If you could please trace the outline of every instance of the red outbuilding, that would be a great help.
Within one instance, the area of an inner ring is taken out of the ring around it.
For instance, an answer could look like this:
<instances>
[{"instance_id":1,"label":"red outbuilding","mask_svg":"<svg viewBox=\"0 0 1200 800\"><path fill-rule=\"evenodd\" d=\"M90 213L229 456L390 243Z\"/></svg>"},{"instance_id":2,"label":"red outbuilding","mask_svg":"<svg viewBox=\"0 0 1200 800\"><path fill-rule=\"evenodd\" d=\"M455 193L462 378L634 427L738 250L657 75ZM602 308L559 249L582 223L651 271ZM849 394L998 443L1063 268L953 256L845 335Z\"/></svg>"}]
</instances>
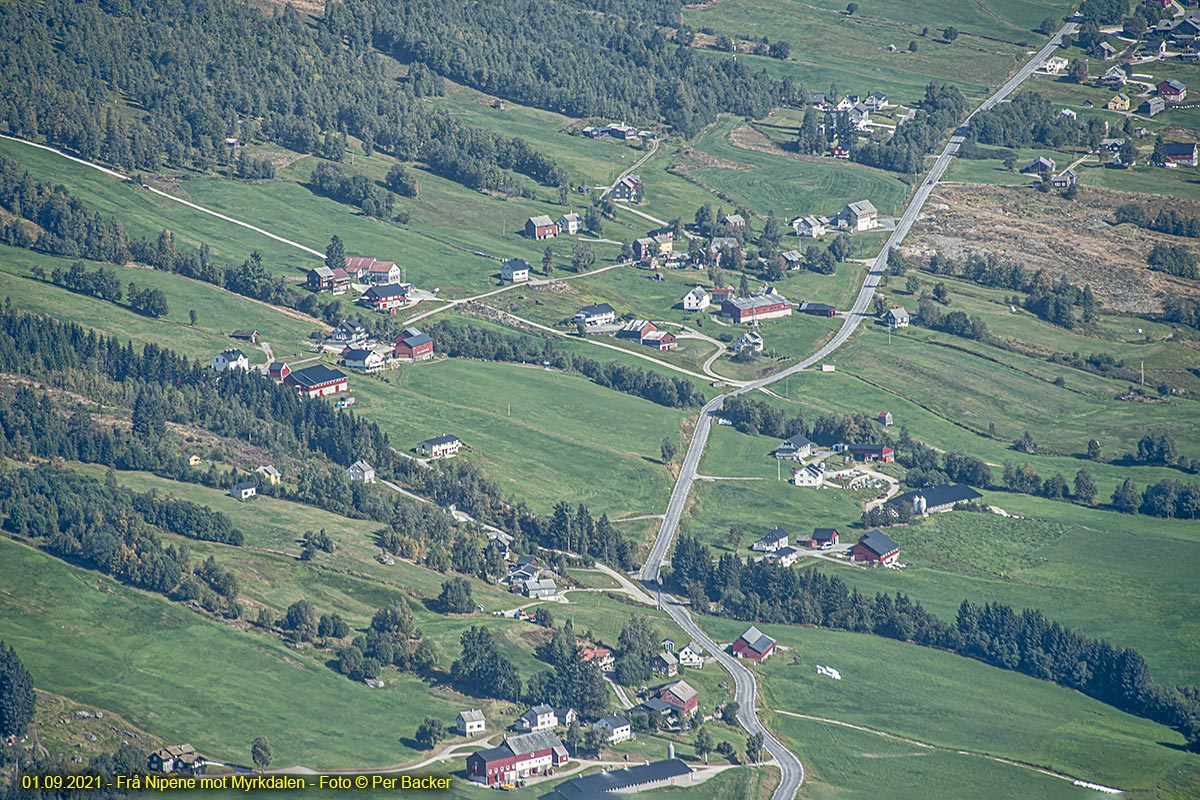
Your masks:
<instances>
[{"instance_id":1,"label":"red outbuilding","mask_svg":"<svg viewBox=\"0 0 1200 800\"><path fill-rule=\"evenodd\" d=\"M777 646L776 640L759 631L755 626L751 626L734 642L731 649L735 657L762 662L768 659L774 652Z\"/></svg>"}]
</instances>

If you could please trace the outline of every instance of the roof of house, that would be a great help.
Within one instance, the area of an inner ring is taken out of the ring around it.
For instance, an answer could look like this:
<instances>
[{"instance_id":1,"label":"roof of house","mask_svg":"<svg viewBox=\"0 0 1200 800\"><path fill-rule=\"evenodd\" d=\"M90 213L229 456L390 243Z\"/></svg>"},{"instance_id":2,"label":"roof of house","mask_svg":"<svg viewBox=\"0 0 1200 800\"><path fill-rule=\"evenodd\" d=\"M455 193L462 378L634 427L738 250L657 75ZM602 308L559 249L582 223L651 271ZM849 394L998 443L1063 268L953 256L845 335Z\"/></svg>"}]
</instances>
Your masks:
<instances>
[{"instance_id":1,"label":"roof of house","mask_svg":"<svg viewBox=\"0 0 1200 800\"><path fill-rule=\"evenodd\" d=\"M757 294L749 297L739 298L731 297L727 302L731 303L738 309L744 311L788 302L784 297L778 294L773 292L765 294Z\"/></svg>"},{"instance_id":2,"label":"roof of house","mask_svg":"<svg viewBox=\"0 0 1200 800\"><path fill-rule=\"evenodd\" d=\"M832 541L833 537L838 536L838 531L834 528L815 528L811 537L814 541L823 542Z\"/></svg>"},{"instance_id":3,"label":"roof of house","mask_svg":"<svg viewBox=\"0 0 1200 800\"><path fill-rule=\"evenodd\" d=\"M335 327L334 332L341 331L345 333L356 334L366 333L366 328L362 323L355 319L345 319Z\"/></svg>"},{"instance_id":4,"label":"roof of house","mask_svg":"<svg viewBox=\"0 0 1200 800\"><path fill-rule=\"evenodd\" d=\"M624 717L619 715L610 715L597 720L594 724L597 726L604 726L613 729L630 726L631 722Z\"/></svg>"},{"instance_id":5,"label":"roof of house","mask_svg":"<svg viewBox=\"0 0 1200 800\"><path fill-rule=\"evenodd\" d=\"M364 460L360 459L354 462L349 469L358 469L364 471L374 471L373 466Z\"/></svg>"},{"instance_id":6,"label":"roof of house","mask_svg":"<svg viewBox=\"0 0 1200 800\"><path fill-rule=\"evenodd\" d=\"M882 92L877 91L868 96L869 98L878 101L882 100L886 100L886 94Z\"/></svg>"},{"instance_id":7,"label":"roof of house","mask_svg":"<svg viewBox=\"0 0 1200 800\"><path fill-rule=\"evenodd\" d=\"M594 304L582 307L576 316L598 316L604 314L615 313L615 309L608 303L602 303L598 304Z\"/></svg>"},{"instance_id":8,"label":"roof of house","mask_svg":"<svg viewBox=\"0 0 1200 800\"><path fill-rule=\"evenodd\" d=\"M443 435L425 440L419 443L422 445L433 445L446 444L458 441L458 436L447 434L443 434Z\"/></svg>"},{"instance_id":9,"label":"roof of house","mask_svg":"<svg viewBox=\"0 0 1200 800\"><path fill-rule=\"evenodd\" d=\"M281 477L280 471L272 465L263 465L256 468L256 472L268 475Z\"/></svg>"},{"instance_id":10,"label":"roof of house","mask_svg":"<svg viewBox=\"0 0 1200 800\"><path fill-rule=\"evenodd\" d=\"M725 247L732 249L736 249L740 246L738 240L733 237L714 237L709 244L710 251L715 251Z\"/></svg>"},{"instance_id":11,"label":"roof of house","mask_svg":"<svg viewBox=\"0 0 1200 800\"><path fill-rule=\"evenodd\" d=\"M333 270L324 265L313 268L309 273L315 273L319 278L326 279L332 279L334 275Z\"/></svg>"},{"instance_id":12,"label":"roof of house","mask_svg":"<svg viewBox=\"0 0 1200 800\"><path fill-rule=\"evenodd\" d=\"M285 362L274 361L269 364L268 369L269 372L281 372L283 368L288 366Z\"/></svg>"},{"instance_id":13,"label":"roof of house","mask_svg":"<svg viewBox=\"0 0 1200 800\"><path fill-rule=\"evenodd\" d=\"M852 213L860 215L867 214L876 214L877 210L869 200L864 200L850 203L846 206Z\"/></svg>"},{"instance_id":14,"label":"roof of house","mask_svg":"<svg viewBox=\"0 0 1200 800\"><path fill-rule=\"evenodd\" d=\"M900 320L907 320L910 316L908 311L903 307L896 307L889 309L888 313L893 319Z\"/></svg>"},{"instance_id":15,"label":"roof of house","mask_svg":"<svg viewBox=\"0 0 1200 800\"><path fill-rule=\"evenodd\" d=\"M369 267L369 271L373 273L387 273L394 269L398 269L398 265L393 262L374 261Z\"/></svg>"},{"instance_id":16,"label":"roof of house","mask_svg":"<svg viewBox=\"0 0 1200 800\"><path fill-rule=\"evenodd\" d=\"M1165 155L1170 156L1191 156L1195 154L1197 147L1196 143L1166 142L1164 146Z\"/></svg>"},{"instance_id":17,"label":"roof of house","mask_svg":"<svg viewBox=\"0 0 1200 800\"><path fill-rule=\"evenodd\" d=\"M732 225L744 224L745 221L741 214L730 214L725 216L721 219L724 223Z\"/></svg>"},{"instance_id":18,"label":"roof of house","mask_svg":"<svg viewBox=\"0 0 1200 800\"><path fill-rule=\"evenodd\" d=\"M541 578L543 579L527 580L524 587L527 592L531 592L545 590L551 590L556 591L557 588L553 580L548 578Z\"/></svg>"},{"instance_id":19,"label":"roof of house","mask_svg":"<svg viewBox=\"0 0 1200 800\"><path fill-rule=\"evenodd\" d=\"M530 264L523 259L513 258L515 259L509 259L503 262L502 267L512 270L530 270L531 268Z\"/></svg>"},{"instance_id":20,"label":"roof of house","mask_svg":"<svg viewBox=\"0 0 1200 800\"><path fill-rule=\"evenodd\" d=\"M341 268L334 268L333 271L334 278L343 280L348 281L350 280L350 275L345 269Z\"/></svg>"},{"instance_id":21,"label":"roof of house","mask_svg":"<svg viewBox=\"0 0 1200 800\"><path fill-rule=\"evenodd\" d=\"M687 764L678 759L668 759L637 766L612 769L608 771L570 779L557 786L554 794L565 800L583 800L583 798L604 798L625 796L622 791L652 783L658 783L689 774L692 770Z\"/></svg>"},{"instance_id":22,"label":"roof of house","mask_svg":"<svg viewBox=\"0 0 1200 800\"><path fill-rule=\"evenodd\" d=\"M657 697L650 697L643 701L638 707L644 708L648 711L660 713L668 713L674 711L675 707L663 701Z\"/></svg>"},{"instance_id":23,"label":"roof of house","mask_svg":"<svg viewBox=\"0 0 1200 800\"><path fill-rule=\"evenodd\" d=\"M921 496L925 498L927 507L937 507L976 500L983 496L966 484L957 484L944 484L910 491L895 497L888 501L887 505L894 506L911 503L914 497Z\"/></svg>"},{"instance_id":24,"label":"roof of house","mask_svg":"<svg viewBox=\"0 0 1200 800\"><path fill-rule=\"evenodd\" d=\"M664 692L668 693L680 701L686 703L697 697L697 691L689 684L686 681L680 680L664 686L660 688L660 695Z\"/></svg>"},{"instance_id":25,"label":"roof of house","mask_svg":"<svg viewBox=\"0 0 1200 800\"><path fill-rule=\"evenodd\" d=\"M776 640L758 630L756 626L750 626L739 638L746 642L749 647L759 653L764 653L772 646L776 644Z\"/></svg>"},{"instance_id":26,"label":"roof of house","mask_svg":"<svg viewBox=\"0 0 1200 800\"><path fill-rule=\"evenodd\" d=\"M781 559L790 556L798 554L802 551L793 546L787 546L789 547L782 548L774 552L770 557L777 559Z\"/></svg>"},{"instance_id":27,"label":"roof of house","mask_svg":"<svg viewBox=\"0 0 1200 800\"><path fill-rule=\"evenodd\" d=\"M433 341L431 337L417 329L413 328L403 330L399 341L408 347L413 348Z\"/></svg>"},{"instance_id":28,"label":"roof of house","mask_svg":"<svg viewBox=\"0 0 1200 800\"><path fill-rule=\"evenodd\" d=\"M800 306L800 311L836 311L836 307L826 303L804 302Z\"/></svg>"},{"instance_id":29,"label":"roof of house","mask_svg":"<svg viewBox=\"0 0 1200 800\"><path fill-rule=\"evenodd\" d=\"M194 746L189 743L185 744L165 747L153 753L163 759L177 757L183 755L193 754L196 752Z\"/></svg>"},{"instance_id":30,"label":"roof of house","mask_svg":"<svg viewBox=\"0 0 1200 800\"><path fill-rule=\"evenodd\" d=\"M801 261L803 259L803 255L798 250L788 250L781 253L781 257L786 261L793 262Z\"/></svg>"},{"instance_id":31,"label":"roof of house","mask_svg":"<svg viewBox=\"0 0 1200 800\"><path fill-rule=\"evenodd\" d=\"M873 529L863 536L860 540L860 544L877 555L882 556L895 551L899 549L899 545L889 538L888 536L877 529Z\"/></svg>"},{"instance_id":32,"label":"roof of house","mask_svg":"<svg viewBox=\"0 0 1200 800\"><path fill-rule=\"evenodd\" d=\"M499 749L505 749L513 755L521 755L547 749L564 749L561 740L551 731L539 731L510 737L506 739Z\"/></svg>"},{"instance_id":33,"label":"roof of house","mask_svg":"<svg viewBox=\"0 0 1200 800\"><path fill-rule=\"evenodd\" d=\"M1160 87L1164 84L1174 92L1181 92L1186 90L1186 85L1179 81L1173 78L1167 78L1158 84Z\"/></svg>"},{"instance_id":34,"label":"roof of house","mask_svg":"<svg viewBox=\"0 0 1200 800\"><path fill-rule=\"evenodd\" d=\"M1117 52L1117 49L1110 44L1106 41L1102 41L1100 45L1100 49L1106 52Z\"/></svg>"},{"instance_id":35,"label":"roof of house","mask_svg":"<svg viewBox=\"0 0 1200 800\"><path fill-rule=\"evenodd\" d=\"M374 350L367 348L354 348L346 351L343 358L347 361L364 361L369 357L375 355Z\"/></svg>"},{"instance_id":36,"label":"roof of house","mask_svg":"<svg viewBox=\"0 0 1200 800\"><path fill-rule=\"evenodd\" d=\"M304 387L309 388L340 380L346 380L347 376L339 370L329 368L321 363L298 370L292 371L287 378L292 381Z\"/></svg>"},{"instance_id":37,"label":"roof of house","mask_svg":"<svg viewBox=\"0 0 1200 800\"><path fill-rule=\"evenodd\" d=\"M807 216L803 216L793 219L790 224L794 227L804 224L810 228L816 228L822 226L821 220L815 216L809 215Z\"/></svg>"},{"instance_id":38,"label":"roof of house","mask_svg":"<svg viewBox=\"0 0 1200 800\"><path fill-rule=\"evenodd\" d=\"M220 353L219 355L224 357L228 360L239 360L247 358L245 354L240 349L230 348Z\"/></svg>"},{"instance_id":39,"label":"roof of house","mask_svg":"<svg viewBox=\"0 0 1200 800\"><path fill-rule=\"evenodd\" d=\"M363 298L380 299L384 299L399 296L407 296L411 288L410 284L391 284L372 286L363 294Z\"/></svg>"},{"instance_id":40,"label":"roof of house","mask_svg":"<svg viewBox=\"0 0 1200 800\"><path fill-rule=\"evenodd\" d=\"M469 710L460 711L458 716L465 722L475 722L486 721L482 711L477 709Z\"/></svg>"},{"instance_id":41,"label":"roof of house","mask_svg":"<svg viewBox=\"0 0 1200 800\"><path fill-rule=\"evenodd\" d=\"M577 222L581 219L579 214L574 212L564 214L559 218L562 220Z\"/></svg>"},{"instance_id":42,"label":"roof of house","mask_svg":"<svg viewBox=\"0 0 1200 800\"><path fill-rule=\"evenodd\" d=\"M687 296L695 297L698 299L710 296L709 295L708 291L701 287L697 286L690 291Z\"/></svg>"},{"instance_id":43,"label":"roof of house","mask_svg":"<svg viewBox=\"0 0 1200 800\"><path fill-rule=\"evenodd\" d=\"M540 227L553 225L553 222L548 215L537 215L529 218L529 222L532 222L535 226Z\"/></svg>"},{"instance_id":44,"label":"roof of house","mask_svg":"<svg viewBox=\"0 0 1200 800\"><path fill-rule=\"evenodd\" d=\"M259 335L258 330L246 329L234 329L230 334L230 338L248 339Z\"/></svg>"},{"instance_id":45,"label":"roof of house","mask_svg":"<svg viewBox=\"0 0 1200 800\"><path fill-rule=\"evenodd\" d=\"M811 446L813 443L808 437L801 433L798 433L783 440L781 446L785 445L796 449L806 446Z\"/></svg>"},{"instance_id":46,"label":"roof of house","mask_svg":"<svg viewBox=\"0 0 1200 800\"><path fill-rule=\"evenodd\" d=\"M252 481L240 481L233 487L235 491L241 491L245 489L253 488L257 488L256 484Z\"/></svg>"},{"instance_id":47,"label":"roof of house","mask_svg":"<svg viewBox=\"0 0 1200 800\"><path fill-rule=\"evenodd\" d=\"M776 527L759 539L757 543L770 544L780 541L788 537L790 535L780 527Z\"/></svg>"},{"instance_id":48,"label":"roof of house","mask_svg":"<svg viewBox=\"0 0 1200 800\"><path fill-rule=\"evenodd\" d=\"M674 664L678 665L678 658L671 652L664 651L656 654L656 658L669 665Z\"/></svg>"},{"instance_id":49,"label":"roof of house","mask_svg":"<svg viewBox=\"0 0 1200 800\"><path fill-rule=\"evenodd\" d=\"M676 337L672 332L657 330L649 333L643 337L643 341L654 342L666 341L669 343L675 341Z\"/></svg>"}]
</instances>

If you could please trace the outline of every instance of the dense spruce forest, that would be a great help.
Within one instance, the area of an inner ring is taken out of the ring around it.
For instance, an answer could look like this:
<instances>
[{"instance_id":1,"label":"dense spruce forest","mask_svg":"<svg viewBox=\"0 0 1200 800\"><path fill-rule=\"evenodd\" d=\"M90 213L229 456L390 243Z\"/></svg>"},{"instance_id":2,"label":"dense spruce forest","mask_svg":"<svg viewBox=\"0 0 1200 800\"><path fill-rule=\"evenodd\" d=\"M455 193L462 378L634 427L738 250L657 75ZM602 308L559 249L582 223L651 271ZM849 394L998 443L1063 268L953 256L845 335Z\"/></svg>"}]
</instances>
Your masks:
<instances>
[{"instance_id":1,"label":"dense spruce forest","mask_svg":"<svg viewBox=\"0 0 1200 800\"><path fill-rule=\"evenodd\" d=\"M550 185L565 185L566 175L554 161L537 153L521 140L466 127L420 100L418 95L436 92L435 75L424 81L400 81L388 75L384 61L371 48L370 41L322 22L306 19L288 4L272 15L255 5L226 0L24 0L0 5L0 85L0 127L17 136L38 137L124 169L153 170L166 166L210 168L229 159L228 138L274 142L297 152L339 156L347 134L362 138L367 149L379 148L403 160L422 160L435 172L485 191L511 185L513 171ZM263 165L241 165L242 174L264 174Z\"/></svg>"},{"instance_id":2,"label":"dense spruce forest","mask_svg":"<svg viewBox=\"0 0 1200 800\"><path fill-rule=\"evenodd\" d=\"M672 555L673 580L681 593L691 599L693 608L743 620L817 626L878 635L951 651L1003 669L1014 670L1076 690L1128 712L1180 729L1193 749L1200 749L1200 690L1193 686L1171 686L1155 683L1142 656L1137 651L1087 637L1046 618L1037 610L1018 611L997 602L981 606L963 601L953 624L939 619L902 593L866 595L850 588L841 578L814 570L793 570L766 560L744 564L736 554L726 553L715 564L710 549L692 537L681 536Z\"/></svg>"},{"instance_id":3,"label":"dense spruce forest","mask_svg":"<svg viewBox=\"0 0 1200 800\"><path fill-rule=\"evenodd\" d=\"M654 123L661 119L676 133L691 137L723 111L754 118L764 116L781 98L781 85L733 58L716 56L693 49L686 28L669 39L662 27L680 24L681 4L676 0L581 0L572 3L547 0L495 0L485 3L444 3L437 0L344 0L327 4L327 27L332 34L353 43L366 42L406 63L420 62L435 72L488 93L577 117L600 117Z\"/></svg>"}]
</instances>

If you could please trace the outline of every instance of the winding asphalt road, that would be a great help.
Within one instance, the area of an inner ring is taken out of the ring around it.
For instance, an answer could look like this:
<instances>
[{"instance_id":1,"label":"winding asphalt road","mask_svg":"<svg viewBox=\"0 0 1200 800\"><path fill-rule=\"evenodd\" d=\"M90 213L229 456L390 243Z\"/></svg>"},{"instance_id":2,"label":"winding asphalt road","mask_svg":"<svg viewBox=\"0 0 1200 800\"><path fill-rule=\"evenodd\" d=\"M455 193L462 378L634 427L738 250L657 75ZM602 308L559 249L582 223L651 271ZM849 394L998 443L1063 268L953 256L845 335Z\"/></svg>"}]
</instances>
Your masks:
<instances>
[{"instance_id":1,"label":"winding asphalt road","mask_svg":"<svg viewBox=\"0 0 1200 800\"><path fill-rule=\"evenodd\" d=\"M964 128L960 126L933 163L925 180L917 189L878 256L873 260L853 305L843 316L842 326L829 341L809 357L767 377L748 383L728 394L717 397L704 406L672 492L658 535L639 577L651 592L660 591L660 572L675 537L685 505L695 479L698 465L711 432L712 420L722 410L725 397L739 395L764 388L823 360L845 343L864 319L887 265L888 253L902 242L917 219L933 188L942 178L963 141ZM804 769L798 758L780 742L759 720L756 707L757 687L754 673L715 644L694 621L688 609L671 596L662 593L660 604L673 620L696 641L709 650L735 679L735 698L739 705L738 720L749 732L763 734L765 748L775 759L781 769L781 781L773 795L773 800L792 800L804 779ZM1009 96L1059 47L1063 36L1074 32L1076 24L1067 22L1047 44L964 120L963 127L978 112L989 109Z\"/></svg>"}]
</instances>

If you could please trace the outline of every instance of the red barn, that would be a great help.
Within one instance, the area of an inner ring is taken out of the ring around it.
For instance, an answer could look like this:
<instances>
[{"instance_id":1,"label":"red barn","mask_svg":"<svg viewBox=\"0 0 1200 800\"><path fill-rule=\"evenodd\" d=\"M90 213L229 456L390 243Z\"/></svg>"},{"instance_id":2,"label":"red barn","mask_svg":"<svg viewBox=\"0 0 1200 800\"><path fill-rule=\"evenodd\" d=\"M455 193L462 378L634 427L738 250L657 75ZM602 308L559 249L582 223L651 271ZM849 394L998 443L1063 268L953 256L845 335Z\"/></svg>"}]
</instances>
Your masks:
<instances>
[{"instance_id":1,"label":"red barn","mask_svg":"<svg viewBox=\"0 0 1200 800\"><path fill-rule=\"evenodd\" d=\"M887 445L875 444L844 444L839 447L835 445L834 450L840 450L849 453L855 460L864 461L872 461L888 463L894 462L895 458L894 449Z\"/></svg>"},{"instance_id":2,"label":"red barn","mask_svg":"<svg viewBox=\"0 0 1200 800\"><path fill-rule=\"evenodd\" d=\"M397 337L393 354L395 358L415 361L428 359L432 357L434 348L434 343L431 337L415 328L407 328Z\"/></svg>"},{"instance_id":3,"label":"red barn","mask_svg":"<svg viewBox=\"0 0 1200 800\"><path fill-rule=\"evenodd\" d=\"M879 530L875 529L862 536L852 550L854 561L877 562L887 565L894 563L899 553L899 545Z\"/></svg>"},{"instance_id":4,"label":"red barn","mask_svg":"<svg viewBox=\"0 0 1200 800\"><path fill-rule=\"evenodd\" d=\"M803 302L799 308L800 313L826 317L834 317L836 314L836 307L823 303Z\"/></svg>"},{"instance_id":5,"label":"red barn","mask_svg":"<svg viewBox=\"0 0 1200 800\"><path fill-rule=\"evenodd\" d=\"M755 626L751 626L734 642L731 649L735 657L753 660L761 662L767 660L774 652L777 646L776 640L762 633Z\"/></svg>"},{"instance_id":6,"label":"red barn","mask_svg":"<svg viewBox=\"0 0 1200 800\"><path fill-rule=\"evenodd\" d=\"M722 315L728 316L736 323L787 316L792 313L793 305L782 296L774 293L770 293L746 298L732 298L725 300L722 304Z\"/></svg>"},{"instance_id":7,"label":"red barn","mask_svg":"<svg viewBox=\"0 0 1200 800\"><path fill-rule=\"evenodd\" d=\"M348 391L348 377L341 371L319 364L299 370L291 371L283 378L284 385L294 387L303 398L321 397L341 392Z\"/></svg>"},{"instance_id":8,"label":"red barn","mask_svg":"<svg viewBox=\"0 0 1200 800\"><path fill-rule=\"evenodd\" d=\"M1175 103L1183 102L1186 98L1187 89L1185 84L1175 79L1167 79L1158 83L1156 87L1158 95L1166 102Z\"/></svg>"},{"instance_id":9,"label":"red barn","mask_svg":"<svg viewBox=\"0 0 1200 800\"><path fill-rule=\"evenodd\" d=\"M641 344L663 351L667 351L675 349L676 345L676 336L670 332L660 331L654 331L642 337Z\"/></svg>"},{"instance_id":10,"label":"red barn","mask_svg":"<svg viewBox=\"0 0 1200 800\"><path fill-rule=\"evenodd\" d=\"M269 377L275 380L282 381L291 373L291 368L285 362L271 362L268 368L268 373Z\"/></svg>"},{"instance_id":11,"label":"red barn","mask_svg":"<svg viewBox=\"0 0 1200 800\"><path fill-rule=\"evenodd\" d=\"M569 759L568 752L557 736L551 731L541 731L512 737L506 737L500 746L471 753L467 759L467 775L469 780L489 786L503 785L533 775L545 774L552 769L566 764Z\"/></svg>"},{"instance_id":12,"label":"red barn","mask_svg":"<svg viewBox=\"0 0 1200 800\"><path fill-rule=\"evenodd\" d=\"M682 715L687 716L695 713L698 707L698 696L697 691L685 681L680 680L666 685L660 688L658 694L659 700L678 710Z\"/></svg>"},{"instance_id":13,"label":"red barn","mask_svg":"<svg viewBox=\"0 0 1200 800\"><path fill-rule=\"evenodd\" d=\"M527 219L525 226L525 235L529 238L537 240L542 240L556 237L558 232L557 225L552 221L548 215L540 215Z\"/></svg>"}]
</instances>

